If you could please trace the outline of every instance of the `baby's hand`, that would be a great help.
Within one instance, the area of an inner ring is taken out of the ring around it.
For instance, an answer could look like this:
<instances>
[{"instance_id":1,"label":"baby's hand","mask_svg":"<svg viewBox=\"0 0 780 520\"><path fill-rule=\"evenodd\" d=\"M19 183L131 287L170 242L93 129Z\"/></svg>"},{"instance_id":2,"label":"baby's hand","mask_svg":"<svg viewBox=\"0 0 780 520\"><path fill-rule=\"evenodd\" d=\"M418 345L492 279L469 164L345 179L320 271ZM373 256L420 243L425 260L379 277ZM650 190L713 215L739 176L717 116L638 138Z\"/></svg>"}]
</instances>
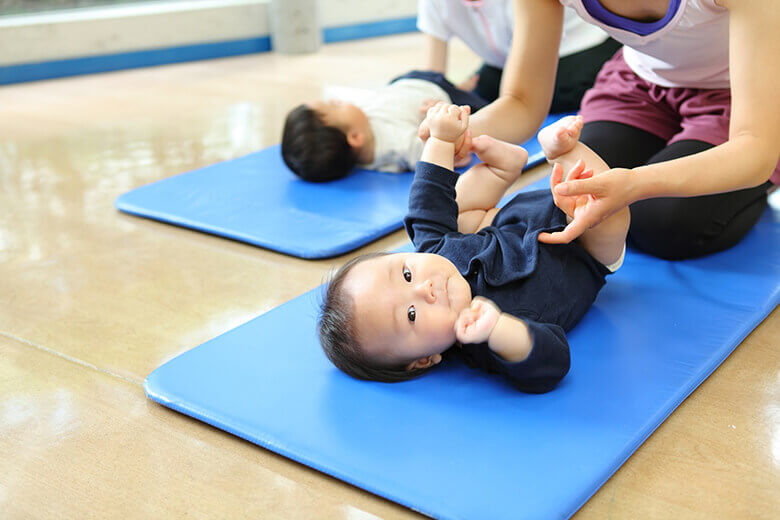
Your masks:
<instances>
[{"instance_id":1,"label":"baby's hand","mask_svg":"<svg viewBox=\"0 0 780 520\"><path fill-rule=\"evenodd\" d=\"M475 297L472 301L470 307L461 311L455 323L455 327L456 339L464 344L476 343L480 343L488 341L488 339L499 318L501 313L497 306L491 301L481 297Z\"/></svg>"},{"instance_id":2,"label":"baby's hand","mask_svg":"<svg viewBox=\"0 0 780 520\"><path fill-rule=\"evenodd\" d=\"M468 127L468 121L470 110L466 107L460 107L439 102L429 109L425 120L422 122L421 127L425 127L428 131L430 136L449 143L455 143L464 133Z\"/></svg>"}]
</instances>

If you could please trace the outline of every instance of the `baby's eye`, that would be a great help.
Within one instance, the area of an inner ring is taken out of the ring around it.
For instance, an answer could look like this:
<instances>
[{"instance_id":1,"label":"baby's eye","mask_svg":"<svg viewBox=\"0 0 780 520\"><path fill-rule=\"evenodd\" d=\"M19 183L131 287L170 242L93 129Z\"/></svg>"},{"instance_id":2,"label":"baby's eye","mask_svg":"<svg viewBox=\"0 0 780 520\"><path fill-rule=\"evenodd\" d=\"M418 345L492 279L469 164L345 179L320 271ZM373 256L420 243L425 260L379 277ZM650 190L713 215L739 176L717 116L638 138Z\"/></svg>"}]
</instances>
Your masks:
<instances>
[{"instance_id":1,"label":"baby's eye","mask_svg":"<svg viewBox=\"0 0 780 520\"><path fill-rule=\"evenodd\" d=\"M416 311L414 307L415 306L410 306L408 310L407 311L407 315L410 322L414 322L416 318Z\"/></svg>"},{"instance_id":2,"label":"baby's eye","mask_svg":"<svg viewBox=\"0 0 780 520\"><path fill-rule=\"evenodd\" d=\"M403 271L403 275L405 279L407 282L411 282L412 278L412 276L411 272L408 268L404 266Z\"/></svg>"}]
</instances>

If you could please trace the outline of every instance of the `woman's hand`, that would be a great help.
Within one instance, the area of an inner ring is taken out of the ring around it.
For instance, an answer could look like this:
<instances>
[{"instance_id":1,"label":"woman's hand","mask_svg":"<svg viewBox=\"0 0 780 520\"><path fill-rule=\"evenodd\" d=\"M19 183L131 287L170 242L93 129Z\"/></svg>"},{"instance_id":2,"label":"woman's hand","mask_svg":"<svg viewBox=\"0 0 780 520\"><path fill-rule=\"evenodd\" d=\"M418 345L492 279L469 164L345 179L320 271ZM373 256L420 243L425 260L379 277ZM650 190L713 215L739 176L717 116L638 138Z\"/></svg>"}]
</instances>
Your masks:
<instances>
[{"instance_id":1,"label":"woman's hand","mask_svg":"<svg viewBox=\"0 0 780 520\"><path fill-rule=\"evenodd\" d=\"M637 174L628 169L620 168L614 168L594 177L584 179L580 178L558 184L553 187L554 197L576 198L578 202L581 196L588 196L587 203L576 208L571 221L563 231L549 233L540 233L539 242L554 244L568 243L577 238L589 229L597 225L616 212L634 202L633 194L637 181Z\"/></svg>"},{"instance_id":2,"label":"woman's hand","mask_svg":"<svg viewBox=\"0 0 780 520\"><path fill-rule=\"evenodd\" d=\"M501 314L501 312L495 304L489 300L481 297L475 297L472 301L470 307L463 310L459 315L455 323L456 340L464 344L482 343L487 341Z\"/></svg>"},{"instance_id":3,"label":"woman's hand","mask_svg":"<svg viewBox=\"0 0 780 520\"><path fill-rule=\"evenodd\" d=\"M581 213L590 201L592 197L589 195L582 195L564 196L555 191L556 186L562 183L563 173L563 166L559 163L554 163L550 179L550 186L555 205L565 213L569 218L574 219L577 212ZM585 163L580 159L568 173L566 177L569 182L578 179L585 179L593 176L593 170L585 170Z\"/></svg>"}]
</instances>

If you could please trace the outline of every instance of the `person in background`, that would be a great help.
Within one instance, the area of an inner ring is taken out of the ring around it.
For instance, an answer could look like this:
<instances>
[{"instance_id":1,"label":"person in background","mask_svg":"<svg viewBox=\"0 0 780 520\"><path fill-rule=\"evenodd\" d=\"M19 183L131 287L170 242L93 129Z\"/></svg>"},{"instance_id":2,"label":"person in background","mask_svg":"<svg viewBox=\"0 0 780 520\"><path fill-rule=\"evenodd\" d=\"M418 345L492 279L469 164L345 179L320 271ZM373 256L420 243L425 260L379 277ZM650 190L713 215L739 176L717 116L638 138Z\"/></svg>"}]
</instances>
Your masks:
<instances>
[{"instance_id":1,"label":"person in background","mask_svg":"<svg viewBox=\"0 0 780 520\"><path fill-rule=\"evenodd\" d=\"M345 177L357 166L368 169L396 173L414 170L423 148L423 143L418 136L418 128L427 108L440 101L468 106L473 113L487 103L473 93L459 90L441 74L429 71L412 71L393 80L388 85L374 90L370 98L361 102L344 99L326 99L314 100L296 107L289 112L284 125L281 146L283 160L290 170L304 180L311 182L325 182ZM469 160L465 153L458 165Z\"/></svg>"},{"instance_id":2,"label":"person in background","mask_svg":"<svg viewBox=\"0 0 780 520\"><path fill-rule=\"evenodd\" d=\"M458 86L461 90L472 91L486 101L491 103L498 97L503 70L511 45L513 26L512 0L419 0L417 28L426 35L423 68L446 74L448 43L452 37L458 38L484 61L482 67ZM553 97L550 111L554 113L576 111L586 90L592 86L600 68L621 46L599 28L586 23L572 10L566 9L564 16L563 34L559 46L559 60Z\"/></svg>"}]
</instances>

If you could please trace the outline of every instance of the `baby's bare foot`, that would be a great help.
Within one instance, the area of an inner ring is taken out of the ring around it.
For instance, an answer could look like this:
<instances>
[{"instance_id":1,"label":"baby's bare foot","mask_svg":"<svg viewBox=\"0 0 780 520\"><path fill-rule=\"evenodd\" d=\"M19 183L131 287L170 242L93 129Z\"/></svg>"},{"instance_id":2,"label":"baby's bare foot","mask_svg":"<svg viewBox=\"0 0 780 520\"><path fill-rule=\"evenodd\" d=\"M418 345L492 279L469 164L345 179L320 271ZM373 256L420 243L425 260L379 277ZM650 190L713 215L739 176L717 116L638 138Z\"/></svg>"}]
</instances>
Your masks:
<instances>
[{"instance_id":1,"label":"baby's bare foot","mask_svg":"<svg viewBox=\"0 0 780 520\"><path fill-rule=\"evenodd\" d=\"M501 178L511 184L520 176L528 158L528 154L526 150L519 146L502 141L486 135L482 135L473 139L472 144L472 151L476 153L480 160Z\"/></svg>"},{"instance_id":2,"label":"baby's bare foot","mask_svg":"<svg viewBox=\"0 0 780 520\"><path fill-rule=\"evenodd\" d=\"M567 116L539 131L538 140L547 159L553 160L573 149L579 138L583 124L583 120L581 116Z\"/></svg>"}]
</instances>

